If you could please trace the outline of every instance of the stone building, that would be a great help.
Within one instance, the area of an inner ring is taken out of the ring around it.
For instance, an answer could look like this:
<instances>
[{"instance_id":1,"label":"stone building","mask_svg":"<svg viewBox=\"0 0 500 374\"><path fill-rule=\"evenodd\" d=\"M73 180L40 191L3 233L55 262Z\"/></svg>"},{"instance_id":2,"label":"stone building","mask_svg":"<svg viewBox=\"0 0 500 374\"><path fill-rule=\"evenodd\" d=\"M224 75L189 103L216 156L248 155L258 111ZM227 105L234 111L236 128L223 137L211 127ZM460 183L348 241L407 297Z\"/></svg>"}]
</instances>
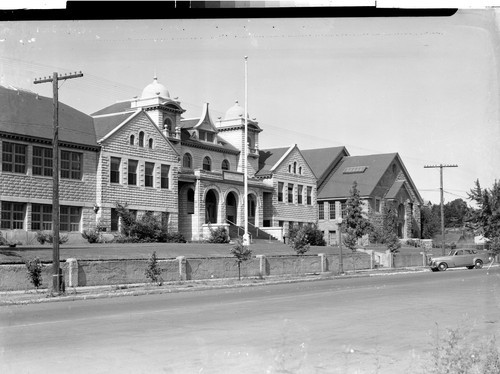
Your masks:
<instances>
[{"instance_id":1,"label":"stone building","mask_svg":"<svg viewBox=\"0 0 500 374\"><path fill-rule=\"evenodd\" d=\"M336 148L329 151L333 154L338 154L337 162L318 188L318 197L317 202L319 227L324 233L325 239L329 245L337 245L339 240L338 220L343 217L346 202L349 197L353 183L357 181L357 188L364 206L365 215L376 226L382 226L384 204L395 204L398 212L397 219L398 237L402 239L420 237L420 211L423 201L398 153L368 155L364 156L346 156L346 151ZM326 148L321 150L309 150L303 152L310 163L329 152Z\"/></svg>"}]
</instances>

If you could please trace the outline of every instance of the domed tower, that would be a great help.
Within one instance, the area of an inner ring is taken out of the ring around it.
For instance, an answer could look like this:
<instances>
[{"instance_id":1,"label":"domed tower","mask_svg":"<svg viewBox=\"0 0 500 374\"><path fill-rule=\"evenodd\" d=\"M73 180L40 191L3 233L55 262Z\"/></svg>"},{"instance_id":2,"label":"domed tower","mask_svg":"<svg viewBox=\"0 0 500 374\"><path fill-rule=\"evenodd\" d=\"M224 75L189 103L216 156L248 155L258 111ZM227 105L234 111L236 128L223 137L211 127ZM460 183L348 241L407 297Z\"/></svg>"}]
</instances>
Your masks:
<instances>
[{"instance_id":1,"label":"domed tower","mask_svg":"<svg viewBox=\"0 0 500 374\"><path fill-rule=\"evenodd\" d=\"M259 144L259 134L262 130L255 119L250 119L247 112L248 134L248 138L244 140L245 130L245 126L244 109L236 100L235 104L226 111L224 118L220 118L215 124L219 131L219 136L232 145L241 151L240 157L238 163L238 171L243 172L243 150L246 145L248 148L248 175L253 176L258 170Z\"/></svg>"},{"instance_id":2,"label":"domed tower","mask_svg":"<svg viewBox=\"0 0 500 374\"><path fill-rule=\"evenodd\" d=\"M168 90L163 84L159 83L157 77L155 76L152 83L148 84L143 90L140 98L137 99L132 102L132 108L141 108L145 110L155 123L164 133L171 140L180 141L180 119L181 115L185 110L180 106L180 102L175 99L171 99Z\"/></svg>"}]
</instances>

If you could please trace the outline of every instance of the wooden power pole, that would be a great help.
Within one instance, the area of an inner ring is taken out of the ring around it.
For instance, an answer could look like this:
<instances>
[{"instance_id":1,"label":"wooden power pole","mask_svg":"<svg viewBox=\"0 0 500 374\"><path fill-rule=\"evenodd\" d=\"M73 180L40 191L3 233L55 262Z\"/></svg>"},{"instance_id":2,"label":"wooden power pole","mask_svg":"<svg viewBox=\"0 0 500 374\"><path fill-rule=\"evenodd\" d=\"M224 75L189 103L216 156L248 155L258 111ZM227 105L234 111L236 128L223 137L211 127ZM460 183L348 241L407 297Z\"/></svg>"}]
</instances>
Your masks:
<instances>
[{"instance_id":1,"label":"wooden power pole","mask_svg":"<svg viewBox=\"0 0 500 374\"><path fill-rule=\"evenodd\" d=\"M57 72L54 72L52 77L35 79L33 83L36 84L52 82L53 88L53 185L52 208L53 250L53 290L57 295L61 290L62 286L60 283L60 278L59 274L60 270L59 255L59 229L60 225L59 198L59 137L58 133L59 129L58 116L58 81L81 77L84 75L81 72L72 74L67 74L59 76Z\"/></svg>"},{"instance_id":2,"label":"wooden power pole","mask_svg":"<svg viewBox=\"0 0 500 374\"><path fill-rule=\"evenodd\" d=\"M442 242L442 255L445 255L445 240L444 219L444 208L443 179L443 168L448 167L458 167L458 165L445 165L441 164L439 165L427 165L423 167L426 168L440 168L440 204L441 220Z\"/></svg>"}]
</instances>

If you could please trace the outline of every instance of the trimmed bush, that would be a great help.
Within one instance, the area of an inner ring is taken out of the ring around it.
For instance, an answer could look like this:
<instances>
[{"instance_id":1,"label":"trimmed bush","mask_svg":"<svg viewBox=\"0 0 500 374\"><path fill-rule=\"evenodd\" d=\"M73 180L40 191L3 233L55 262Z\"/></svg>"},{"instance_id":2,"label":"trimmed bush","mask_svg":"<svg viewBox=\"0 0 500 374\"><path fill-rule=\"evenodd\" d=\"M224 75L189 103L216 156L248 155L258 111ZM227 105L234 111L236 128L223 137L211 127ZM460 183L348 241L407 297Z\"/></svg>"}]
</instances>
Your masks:
<instances>
[{"instance_id":1,"label":"trimmed bush","mask_svg":"<svg viewBox=\"0 0 500 374\"><path fill-rule=\"evenodd\" d=\"M208 238L208 242L211 243L229 243L229 235L227 229L224 227L219 227L215 229L210 228L210 237Z\"/></svg>"},{"instance_id":2,"label":"trimmed bush","mask_svg":"<svg viewBox=\"0 0 500 374\"><path fill-rule=\"evenodd\" d=\"M54 239L54 236L52 231L38 231L35 235L36 238L39 243L43 245L46 243L48 243L52 244ZM67 242L69 240L68 235L59 233L59 244L63 244Z\"/></svg>"},{"instance_id":3,"label":"trimmed bush","mask_svg":"<svg viewBox=\"0 0 500 374\"><path fill-rule=\"evenodd\" d=\"M42 266L41 261L37 258L33 258L35 259L27 260L25 263L27 270L27 277L31 284L37 289L42 285Z\"/></svg>"}]
</instances>

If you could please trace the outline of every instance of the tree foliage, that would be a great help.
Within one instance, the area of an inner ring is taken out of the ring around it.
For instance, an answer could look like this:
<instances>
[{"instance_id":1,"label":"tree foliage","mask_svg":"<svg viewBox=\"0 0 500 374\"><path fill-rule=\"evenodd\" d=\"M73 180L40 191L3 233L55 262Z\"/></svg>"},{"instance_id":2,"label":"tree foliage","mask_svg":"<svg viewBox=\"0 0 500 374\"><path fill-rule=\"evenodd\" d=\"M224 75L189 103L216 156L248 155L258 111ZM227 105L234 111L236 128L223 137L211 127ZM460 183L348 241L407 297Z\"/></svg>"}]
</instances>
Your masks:
<instances>
[{"instance_id":1,"label":"tree foliage","mask_svg":"<svg viewBox=\"0 0 500 374\"><path fill-rule=\"evenodd\" d=\"M436 210L431 207L427 206L423 206L421 210L421 215L422 237L424 239L431 239L437 234L441 232L440 225L440 217L436 214Z\"/></svg>"},{"instance_id":2,"label":"tree foliage","mask_svg":"<svg viewBox=\"0 0 500 374\"><path fill-rule=\"evenodd\" d=\"M155 250L150 257L148 261L147 266L145 271L145 275L152 283L156 283L159 286L161 286L163 282L161 275L162 270L160 268L156 254Z\"/></svg>"},{"instance_id":3,"label":"tree foliage","mask_svg":"<svg viewBox=\"0 0 500 374\"><path fill-rule=\"evenodd\" d=\"M445 227L449 228L456 227L463 227L465 222L465 218L469 210L469 209L465 200L459 198L447 203L443 205L444 215L444 223Z\"/></svg>"},{"instance_id":4,"label":"tree foliage","mask_svg":"<svg viewBox=\"0 0 500 374\"><path fill-rule=\"evenodd\" d=\"M358 189L357 188L357 182L355 181L352 186L350 192L350 196L347 201L345 215L341 227L343 234L343 243L353 251L355 251L358 239L359 239L364 235L372 231L372 226L369 220L363 215L363 209Z\"/></svg>"},{"instance_id":5,"label":"tree foliage","mask_svg":"<svg viewBox=\"0 0 500 374\"><path fill-rule=\"evenodd\" d=\"M25 263L27 271L27 277L30 282L37 290L42 284L42 266L41 262L38 257L33 259L27 260Z\"/></svg>"},{"instance_id":6,"label":"tree foliage","mask_svg":"<svg viewBox=\"0 0 500 374\"><path fill-rule=\"evenodd\" d=\"M242 241L239 237L231 250L231 254L236 258L236 260L238 267L238 277L240 281L241 279L241 264L245 261L251 259L252 253L251 249L247 246L244 246Z\"/></svg>"}]
</instances>

